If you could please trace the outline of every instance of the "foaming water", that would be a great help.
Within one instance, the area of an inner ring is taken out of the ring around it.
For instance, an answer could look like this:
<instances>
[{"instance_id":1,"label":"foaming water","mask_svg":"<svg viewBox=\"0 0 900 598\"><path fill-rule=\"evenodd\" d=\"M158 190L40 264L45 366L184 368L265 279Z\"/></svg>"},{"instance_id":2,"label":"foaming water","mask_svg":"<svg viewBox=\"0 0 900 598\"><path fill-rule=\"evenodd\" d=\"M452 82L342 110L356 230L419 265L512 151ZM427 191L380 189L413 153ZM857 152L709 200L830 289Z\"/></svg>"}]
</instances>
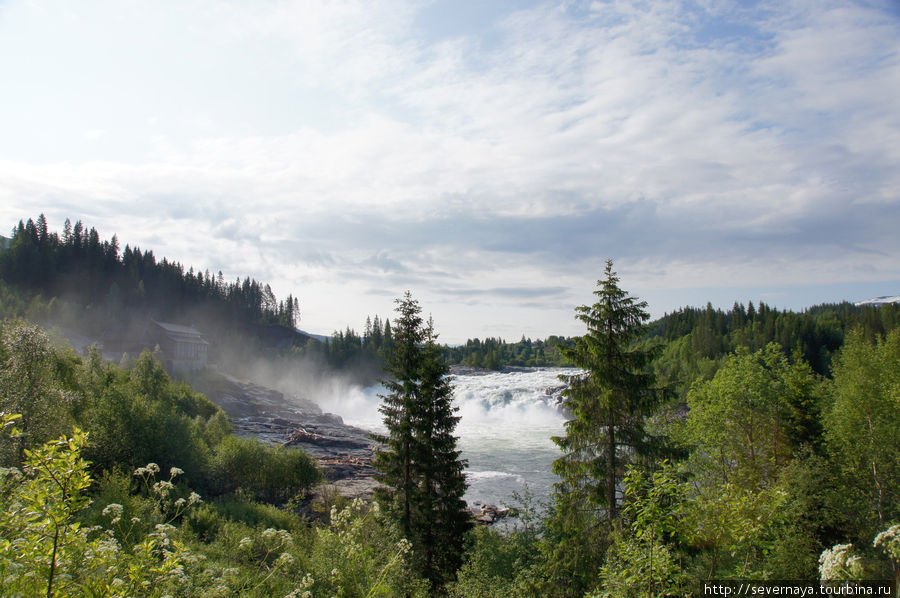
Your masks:
<instances>
[{"instance_id":1,"label":"foaming water","mask_svg":"<svg viewBox=\"0 0 900 598\"><path fill-rule=\"evenodd\" d=\"M552 463L560 454L551 437L563 433L565 416L558 408L560 382L558 376L565 373L572 374L572 369L539 368L534 370L453 375L451 379L454 389L454 403L461 418L457 426L458 446L468 463L467 476L469 484L466 501L499 504L515 504L515 494L522 494L526 488L540 501L548 499L555 477L551 471ZM380 386L363 388L342 384L338 381L323 390L316 400L323 409L339 414L346 423L377 432L385 432L381 414L377 411L381 401L378 395L386 391Z\"/></svg>"}]
</instances>

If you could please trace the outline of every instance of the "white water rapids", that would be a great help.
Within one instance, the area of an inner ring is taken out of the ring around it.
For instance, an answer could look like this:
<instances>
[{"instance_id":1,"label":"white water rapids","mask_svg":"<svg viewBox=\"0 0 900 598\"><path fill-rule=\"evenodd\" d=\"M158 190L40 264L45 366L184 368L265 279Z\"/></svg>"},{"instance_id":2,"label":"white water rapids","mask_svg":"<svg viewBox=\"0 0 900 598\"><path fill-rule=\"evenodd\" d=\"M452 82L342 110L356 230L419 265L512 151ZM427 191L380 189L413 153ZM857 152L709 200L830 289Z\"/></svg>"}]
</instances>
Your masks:
<instances>
[{"instance_id":1,"label":"white water rapids","mask_svg":"<svg viewBox=\"0 0 900 598\"><path fill-rule=\"evenodd\" d=\"M468 503L519 504L514 495L523 493L527 487L539 502L548 500L555 478L551 471L552 463L560 454L550 437L562 434L565 417L557 407L561 383L558 377L560 373L574 373L571 369L539 368L534 370L453 375L451 379L454 389L454 401L461 417L456 430L458 446L468 463L467 474L469 489L465 497ZM319 403L323 409L340 415L346 423L373 431L384 432L382 417L378 410L381 400L378 396L384 389L379 386L364 388L340 388L319 397ZM557 391L548 395L548 388Z\"/></svg>"}]
</instances>

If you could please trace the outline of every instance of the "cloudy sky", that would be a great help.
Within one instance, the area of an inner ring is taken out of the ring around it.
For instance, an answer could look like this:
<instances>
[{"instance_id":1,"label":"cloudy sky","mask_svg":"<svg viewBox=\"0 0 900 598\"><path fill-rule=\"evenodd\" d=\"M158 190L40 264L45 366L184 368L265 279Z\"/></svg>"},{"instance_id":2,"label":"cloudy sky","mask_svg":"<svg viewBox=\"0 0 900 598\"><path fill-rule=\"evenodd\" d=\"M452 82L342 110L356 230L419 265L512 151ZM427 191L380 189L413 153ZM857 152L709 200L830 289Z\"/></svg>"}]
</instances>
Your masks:
<instances>
[{"instance_id":1,"label":"cloudy sky","mask_svg":"<svg viewBox=\"0 0 900 598\"><path fill-rule=\"evenodd\" d=\"M269 281L280 298L291 292L301 298L302 328L323 334L350 325L360 330L367 314L391 315L393 299L409 288L433 316L444 341L457 342L473 336L531 337L582 333L572 308L590 300L606 259L613 258L624 288L649 301L654 317L687 304L724 306L752 300L795 309L821 302L900 293L900 3L895 0L617 0L586 2L487 0L234 1L202 0L0 0L0 224L5 234L19 220L44 214L57 231L67 217L186 265Z\"/></svg>"}]
</instances>

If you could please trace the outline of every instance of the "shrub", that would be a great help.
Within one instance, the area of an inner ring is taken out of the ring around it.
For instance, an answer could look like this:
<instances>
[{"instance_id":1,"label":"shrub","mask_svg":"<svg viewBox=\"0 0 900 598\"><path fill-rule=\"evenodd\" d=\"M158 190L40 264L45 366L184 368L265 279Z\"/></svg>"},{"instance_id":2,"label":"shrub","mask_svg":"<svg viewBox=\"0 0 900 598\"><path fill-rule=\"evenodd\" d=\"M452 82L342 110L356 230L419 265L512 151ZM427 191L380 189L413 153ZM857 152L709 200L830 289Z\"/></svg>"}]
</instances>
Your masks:
<instances>
[{"instance_id":1,"label":"shrub","mask_svg":"<svg viewBox=\"0 0 900 598\"><path fill-rule=\"evenodd\" d=\"M217 492L222 494L234 492L240 489L247 491L256 499L274 504L283 504L296 497L306 494L310 488L321 480L321 474L314 461L303 450L269 446L254 439L229 436L223 439L216 449L212 465L215 488Z\"/></svg>"}]
</instances>

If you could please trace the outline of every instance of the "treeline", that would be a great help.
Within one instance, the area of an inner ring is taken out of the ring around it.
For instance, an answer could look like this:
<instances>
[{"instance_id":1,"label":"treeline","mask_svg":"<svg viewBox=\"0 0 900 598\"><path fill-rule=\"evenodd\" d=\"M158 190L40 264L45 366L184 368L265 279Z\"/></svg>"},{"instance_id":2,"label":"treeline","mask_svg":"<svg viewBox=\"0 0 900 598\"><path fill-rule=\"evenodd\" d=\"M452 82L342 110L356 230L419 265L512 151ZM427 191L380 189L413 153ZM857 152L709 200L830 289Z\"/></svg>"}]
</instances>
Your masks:
<instances>
[{"instance_id":1,"label":"treeline","mask_svg":"<svg viewBox=\"0 0 900 598\"><path fill-rule=\"evenodd\" d=\"M842 346L846 331L859 328L867 338L873 339L877 336L883 336L900 325L900 304L887 304L881 307L869 306L858 306L848 303L818 305L799 312L773 309L761 301L756 308L751 301L747 306L737 302L729 311L714 309L709 303L705 309L686 307L651 323L648 330L649 336L686 344L690 353L700 358L714 359L732 352L738 347L746 347L751 350L757 350L775 341L788 354L798 353L819 374L826 375L830 372L831 360L836 350Z\"/></svg>"},{"instance_id":2,"label":"treeline","mask_svg":"<svg viewBox=\"0 0 900 598\"><path fill-rule=\"evenodd\" d=\"M879 307L846 303L817 305L800 312L774 309L764 303L744 305L736 302L730 310L714 309L710 303L704 308L686 307L649 323L643 338L649 342L663 341L666 347L657 361L657 366L666 379L684 382L701 373L713 373L716 362L742 346L754 351L776 342L789 356L797 355L810 364L816 373L829 376L833 357L843 344L847 331L859 328L867 339L883 336L900 325L900 304L889 304ZM501 338L469 339L465 345L444 348L449 363L496 370L509 366L541 367L545 366L564 367L572 365L559 349L571 348L573 338L551 336L542 341L523 337L519 342L507 342Z\"/></svg>"},{"instance_id":3,"label":"treeline","mask_svg":"<svg viewBox=\"0 0 900 598\"><path fill-rule=\"evenodd\" d=\"M383 377L383 369L394 346L391 322L376 315L367 317L362 333L349 326L342 330L335 330L331 337L320 341L310 338L305 344L292 347L281 359L290 367L290 363L299 358L318 364L323 368L338 372L362 386L371 385Z\"/></svg>"},{"instance_id":4,"label":"treeline","mask_svg":"<svg viewBox=\"0 0 900 598\"><path fill-rule=\"evenodd\" d=\"M560 351L560 347L571 346L573 340L553 335L545 339L532 340L523 335L520 341L510 343L500 338L489 337L483 340L478 338L468 339L465 345L445 347L445 358L452 364L459 364L479 368L498 370L506 366L533 367L562 367L571 365Z\"/></svg>"},{"instance_id":5,"label":"treeline","mask_svg":"<svg viewBox=\"0 0 900 598\"><path fill-rule=\"evenodd\" d=\"M335 331L330 338L319 349L332 366L339 369L368 368L381 371L387 357L393 348L393 337L390 320L386 318L383 323L379 316L375 314L374 318L368 315L362 335L349 326L343 331Z\"/></svg>"},{"instance_id":6,"label":"treeline","mask_svg":"<svg viewBox=\"0 0 900 598\"><path fill-rule=\"evenodd\" d=\"M79 220L74 225L67 219L61 235L49 230L43 213L36 221L19 222L13 230L8 248L0 251L0 279L34 297L42 297L46 317L77 322L90 333L100 335L109 324L124 325L132 316L153 317L164 321L195 322L213 334L225 322L233 330L255 331L268 326L284 327L293 331L300 317L299 300L291 295L278 301L269 285L249 278L225 281L222 272L196 271L164 258L158 262L152 251L126 245L123 251L116 236L102 241L96 228L87 229Z\"/></svg>"},{"instance_id":7,"label":"treeline","mask_svg":"<svg viewBox=\"0 0 900 598\"><path fill-rule=\"evenodd\" d=\"M685 395L694 379L710 379L726 358L740 348L756 351L774 342L793 361L801 360L809 365L816 374L831 378L834 357L844 344L848 331L857 330L869 341L884 336L900 326L900 304L856 306L850 303L821 304L799 312L774 309L763 303L754 306L752 302L745 306L737 302L728 312L708 305L704 308L687 307L649 323L645 337L645 343L664 343L663 348L654 363L656 374L663 381L678 389L680 395Z\"/></svg>"},{"instance_id":8,"label":"treeline","mask_svg":"<svg viewBox=\"0 0 900 598\"><path fill-rule=\"evenodd\" d=\"M446 363L493 370L499 370L506 366L531 367L563 367L572 365L559 350L572 345L573 339L553 335L545 339L532 340L523 336L521 341L510 343L500 338L470 339L463 345L454 346L442 345L443 358ZM322 344L305 348L302 352L308 355L321 357L335 369L360 370L380 372L393 348L393 341L390 319L367 316L362 335L349 326L344 331L336 331Z\"/></svg>"}]
</instances>

